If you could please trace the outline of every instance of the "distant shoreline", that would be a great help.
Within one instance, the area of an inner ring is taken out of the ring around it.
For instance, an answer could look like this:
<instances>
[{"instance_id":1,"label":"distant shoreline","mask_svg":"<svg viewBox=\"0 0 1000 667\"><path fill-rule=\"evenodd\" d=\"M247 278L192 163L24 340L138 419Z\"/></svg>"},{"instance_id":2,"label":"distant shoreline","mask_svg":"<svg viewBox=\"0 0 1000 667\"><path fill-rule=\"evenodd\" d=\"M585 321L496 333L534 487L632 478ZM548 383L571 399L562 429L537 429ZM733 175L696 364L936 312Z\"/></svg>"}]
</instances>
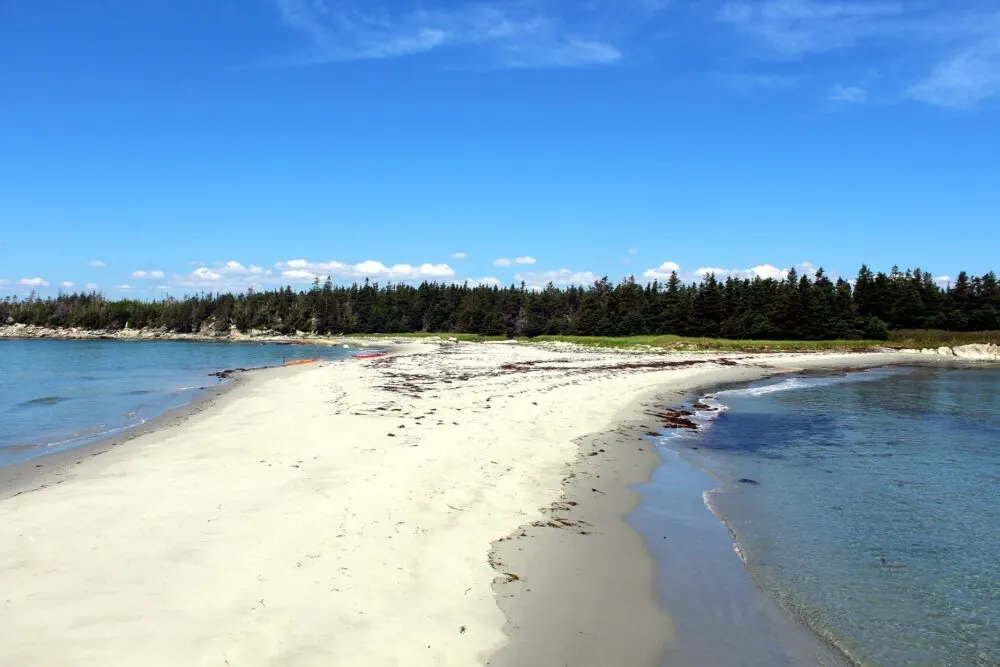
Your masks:
<instances>
[{"instance_id":1,"label":"distant shoreline","mask_svg":"<svg viewBox=\"0 0 1000 667\"><path fill-rule=\"evenodd\" d=\"M896 352L955 358L970 361L1000 361L1000 345L985 342L944 345L936 342L933 347L925 347L914 341L908 344L893 344L858 341L750 341L726 339L679 339L665 346L655 346L643 342L647 337L620 337L542 336L537 338L511 339L451 333L387 334L317 334L298 331L294 334L281 334L273 331L253 330L244 333L232 328L226 333L176 333L162 328L124 329L93 329L44 327L22 324L0 325L0 339L115 340L150 340L231 343L263 343L291 345L351 345L364 346L379 345L386 341L412 343L421 341L524 342L535 345L569 345L573 348L606 348L633 353L655 353L691 352L720 353L733 352L766 354L815 352L864 353Z\"/></svg>"},{"instance_id":2,"label":"distant shoreline","mask_svg":"<svg viewBox=\"0 0 1000 667\"><path fill-rule=\"evenodd\" d=\"M14 324L0 326L0 339L100 340L133 341L172 341L238 343L298 344L313 345L337 345L354 343L360 345L371 345L373 340L349 336L318 336L301 332L295 335L290 335L267 331L240 333L235 331L228 333L178 333L160 329L93 329L42 327L31 325Z\"/></svg>"}]
</instances>

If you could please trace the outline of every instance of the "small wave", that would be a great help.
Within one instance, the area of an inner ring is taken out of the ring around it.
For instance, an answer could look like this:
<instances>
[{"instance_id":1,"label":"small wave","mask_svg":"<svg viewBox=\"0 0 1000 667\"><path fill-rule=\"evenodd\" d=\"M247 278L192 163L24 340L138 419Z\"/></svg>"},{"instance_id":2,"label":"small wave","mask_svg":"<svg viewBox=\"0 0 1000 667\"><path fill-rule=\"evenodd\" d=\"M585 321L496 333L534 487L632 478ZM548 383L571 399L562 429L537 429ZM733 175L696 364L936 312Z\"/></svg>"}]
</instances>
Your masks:
<instances>
[{"instance_id":1,"label":"small wave","mask_svg":"<svg viewBox=\"0 0 1000 667\"><path fill-rule=\"evenodd\" d=\"M694 430L684 429L670 429L654 432L660 443L665 444L668 440L683 439L691 439L697 437L711 426L715 420L728 411L729 407L709 396L703 396L694 403L694 407L688 419L698 427Z\"/></svg>"},{"instance_id":2,"label":"small wave","mask_svg":"<svg viewBox=\"0 0 1000 667\"><path fill-rule=\"evenodd\" d=\"M729 532L734 552L748 570L750 565L746 554L739 542L737 535L728 521L716 505L715 497L720 490L716 489L703 492L702 496L704 504L708 509L726 528Z\"/></svg>"},{"instance_id":3,"label":"small wave","mask_svg":"<svg viewBox=\"0 0 1000 667\"><path fill-rule=\"evenodd\" d=\"M132 391L126 392L126 395L135 396L152 394L155 391L151 390L134 390Z\"/></svg>"},{"instance_id":4,"label":"small wave","mask_svg":"<svg viewBox=\"0 0 1000 667\"><path fill-rule=\"evenodd\" d=\"M35 398L21 403L16 407L25 407L41 405L50 405L60 403L71 399L69 397L61 396L46 396L44 397Z\"/></svg>"},{"instance_id":5,"label":"small wave","mask_svg":"<svg viewBox=\"0 0 1000 667\"><path fill-rule=\"evenodd\" d=\"M880 375L867 372L858 372L845 375L816 377L790 377L775 383L741 389L727 390L718 392L718 396L750 396L755 397L780 392L820 388L842 383L868 381L878 379Z\"/></svg>"}]
</instances>

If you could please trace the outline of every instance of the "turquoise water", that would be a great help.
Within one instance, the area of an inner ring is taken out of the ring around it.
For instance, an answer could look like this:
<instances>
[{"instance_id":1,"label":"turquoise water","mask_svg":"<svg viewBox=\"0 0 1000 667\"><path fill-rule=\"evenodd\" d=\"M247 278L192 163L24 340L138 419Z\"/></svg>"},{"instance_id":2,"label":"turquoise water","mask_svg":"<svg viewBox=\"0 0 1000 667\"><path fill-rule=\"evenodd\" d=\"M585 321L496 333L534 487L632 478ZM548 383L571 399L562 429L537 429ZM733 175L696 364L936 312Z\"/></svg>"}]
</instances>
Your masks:
<instances>
[{"instance_id":1,"label":"turquoise water","mask_svg":"<svg viewBox=\"0 0 1000 667\"><path fill-rule=\"evenodd\" d=\"M311 358L342 359L352 351L336 347L158 341L112 341L0 340L0 465L9 465L95 441L145 422L194 399L204 388L218 385L220 381L208 373L232 368L277 365L286 360Z\"/></svg>"},{"instance_id":2,"label":"turquoise water","mask_svg":"<svg viewBox=\"0 0 1000 667\"><path fill-rule=\"evenodd\" d=\"M729 528L754 582L795 621L802 624L859 665L1000 666L1000 369L911 369L875 370L836 377L807 376L769 380L714 395L719 411L699 414L706 426L701 433L668 438L665 444L695 466L712 473L704 501ZM730 664L756 664L751 658Z\"/></svg>"}]
</instances>

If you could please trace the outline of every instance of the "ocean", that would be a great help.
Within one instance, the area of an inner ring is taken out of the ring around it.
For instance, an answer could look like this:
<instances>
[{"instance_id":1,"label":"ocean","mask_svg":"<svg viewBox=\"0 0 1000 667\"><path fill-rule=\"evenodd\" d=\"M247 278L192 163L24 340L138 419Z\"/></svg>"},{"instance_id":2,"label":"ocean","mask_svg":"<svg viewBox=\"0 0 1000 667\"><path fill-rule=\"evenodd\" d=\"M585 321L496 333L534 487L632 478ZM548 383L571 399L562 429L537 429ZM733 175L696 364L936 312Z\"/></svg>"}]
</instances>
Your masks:
<instances>
[{"instance_id":1,"label":"ocean","mask_svg":"<svg viewBox=\"0 0 1000 667\"><path fill-rule=\"evenodd\" d=\"M343 359L353 351L339 347L261 344L148 341L0 340L0 466L14 464L110 437L193 401L205 388L217 386L221 381L209 373L232 368L279 365L286 360L315 358Z\"/></svg>"},{"instance_id":2,"label":"ocean","mask_svg":"<svg viewBox=\"0 0 1000 667\"><path fill-rule=\"evenodd\" d=\"M808 375L774 378L715 393L702 400L716 410L698 410L699 432L672 432L657 440L665 457L629 520L643 533L660 565L659 588L664 608L679 623L677 640L667 647L664 665L829 665L997 667L1000 657L1000 368L886 368L832 376Z\"/></svg>"}]
</instances>

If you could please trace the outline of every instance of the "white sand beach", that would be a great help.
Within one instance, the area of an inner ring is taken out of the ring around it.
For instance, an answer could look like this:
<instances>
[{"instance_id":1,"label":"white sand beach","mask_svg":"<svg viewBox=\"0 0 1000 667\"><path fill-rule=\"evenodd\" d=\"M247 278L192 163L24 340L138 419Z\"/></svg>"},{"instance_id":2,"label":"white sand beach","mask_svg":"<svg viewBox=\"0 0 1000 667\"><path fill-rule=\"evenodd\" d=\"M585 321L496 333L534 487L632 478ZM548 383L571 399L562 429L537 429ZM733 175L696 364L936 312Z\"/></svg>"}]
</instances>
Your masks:
<instances>
[{"instance_id":1,"label":"white sand beach","mask_svg":"<svg viewBox=\"0 0 1000 667\"><path fill-rule=\"evenodd\" d=\"M484 665L496 656L495 665L653 665L672 628L655 599L652 564L639 537L621 519L635 500L627 485L644 480L657 459L638 432L643 403L712 383L804 368L876 365L904 361L903 355L626 354L571 347L433 342L408 344L399 356L255 372L184 420L122 443L89 447L55 463L42 458L0 484L0 664L15 666L281 666ZM564 479L571 475L591 497L566 506ZM559 536L550 548L531 548L532 535L547 531ZM586 437L613 432L606 446Z\"/></svg>"}]
</instances>

